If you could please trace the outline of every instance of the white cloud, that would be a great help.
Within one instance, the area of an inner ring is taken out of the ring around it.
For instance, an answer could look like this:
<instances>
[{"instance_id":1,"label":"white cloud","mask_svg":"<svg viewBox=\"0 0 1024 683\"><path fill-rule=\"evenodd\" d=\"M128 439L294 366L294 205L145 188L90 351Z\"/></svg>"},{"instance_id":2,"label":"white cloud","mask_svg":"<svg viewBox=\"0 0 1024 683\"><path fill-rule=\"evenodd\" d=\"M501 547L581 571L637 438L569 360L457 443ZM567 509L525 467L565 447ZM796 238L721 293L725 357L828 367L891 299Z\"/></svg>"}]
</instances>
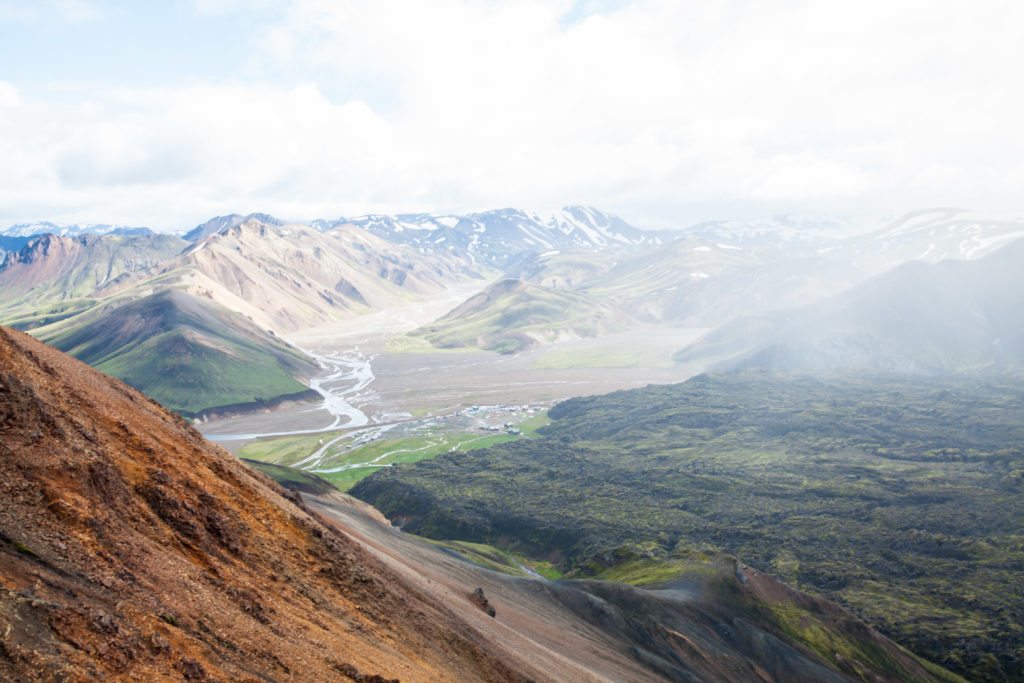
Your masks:
<instances>
[{"instance_id":1,"label":"white cloud","mask_svg":"<svg viewBox=\"0 0 1024 683\"><path fill-rule=\"evenodd\" d=\"M0 108L5 107L14 107L20 104L21 100L17 88L12 84L4 81L0 81Z\"/></svg>"},{"instance_id":2,"label":"white cloud","mask_svg":"<svg viewBox=\"0 0 1024 683\"><path fill-rule=\"evenodd\" d=\"M0 155L12 163L0 165L0 204L26 214L67 219L112 219L165 227L186 227L195 217L236 208L243 210L269 209L288 216L307 217L336 214L346 197L357 196L370 203L381 191L408 194L412 188L387 159L401 159L390 126L359 101L333 105L313 85L287 89L236 86L146 90L140 89L98 91L92 100L71 106L29 101L11 115L0 114Z\"/></svg>"},{"instance_id":3,"label":"white cloud","mask_svg":"<svg viewBox=\"0 0 1024 683\"><path fill-rule=\"evenodd\" d=\"M570 1L399 0L370 3L348 0L279 1L281 21L256 38L249 74L263 79L258 83L167 88L97 89L84 101L61 104L30 100L0 116L0 153L23 161L23 171L0 170L0 203L12 218L81 217L179 225L216 211L260 209L302 218L377 210L465 210L508 205L544 208L570 201L592 202L648 224L666 226L703 218L702 211L745 213L784 209L897 211L932 204L960 204L995 210L1018 210L1024 92L1016 84L1024 67L1023 4L924 1L839 3L639 0L602 14L595 2L582 11ZM205 12L240 11L238 0L196 0Z\"/></svg>"}]
</instances>

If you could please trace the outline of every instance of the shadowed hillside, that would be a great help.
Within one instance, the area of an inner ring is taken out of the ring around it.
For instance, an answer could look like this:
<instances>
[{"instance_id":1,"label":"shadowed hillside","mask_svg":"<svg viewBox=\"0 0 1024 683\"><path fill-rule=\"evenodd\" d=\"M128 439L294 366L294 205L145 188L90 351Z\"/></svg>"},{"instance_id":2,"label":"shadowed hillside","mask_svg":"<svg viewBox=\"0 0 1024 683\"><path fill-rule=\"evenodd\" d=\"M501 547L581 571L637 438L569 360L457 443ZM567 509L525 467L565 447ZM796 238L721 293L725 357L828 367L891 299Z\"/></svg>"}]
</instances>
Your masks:
<instances>
[{"instance_id":1,"label":"shadowed hillside","mask_svg":"<svg viewBox=\"0 0 1024 683\"><path fill-rule=\"evenodd\" d=\"M936 264L909 262L834 298L807 307L768 316L737 319L676 354L677 362L717 362L720 368L741 365L777 370L882 370L933 374L977 370L995 370L1024 367L1024 320L1019 313L1024 307L1024 241L1018 241L976 261L947 261Z\"/></svg>"},{"instance_id":2,"label":"shadowed hillside","mask_svg":"<svg viewBox=\"0 0 1024 683\"><path fill-rule=\"evenodd\" d=\"M255 326L251 321L212 302L175 290L168 290L136 300L102 306L53 329L42 330L39 335L44 341L136 387L175 411L191 416L207 411L268 402L287 395L297 398L315 394L296 378L309 378L318 367L298 350Z\"/></svg>"}]
</instances>

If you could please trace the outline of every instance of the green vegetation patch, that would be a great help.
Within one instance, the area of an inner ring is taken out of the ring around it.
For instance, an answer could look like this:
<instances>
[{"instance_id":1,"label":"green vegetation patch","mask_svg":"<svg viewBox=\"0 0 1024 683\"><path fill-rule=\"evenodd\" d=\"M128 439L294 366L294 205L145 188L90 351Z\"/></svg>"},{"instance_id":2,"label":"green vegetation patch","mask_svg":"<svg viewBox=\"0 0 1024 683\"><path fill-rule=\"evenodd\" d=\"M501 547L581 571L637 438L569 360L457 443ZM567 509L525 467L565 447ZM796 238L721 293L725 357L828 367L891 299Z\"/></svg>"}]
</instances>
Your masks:
<instances>
[{"instance_id":1,"label":"green vegetation patch","mask_svg":"<svg viewBox=\"0 0 1024 683\"><path fill-rule=\"evenodd\" d=\"M434 346L441 348L455 348L476 347L504 354L516 353L542 342L551 342L563 337L594 337L625 328L628 316L608 305L578 293L534 285L517 280L502 280L476 295L437 321L414 331L412 335L422 337Z\"/></svg>"},{"instance_id":2,"label":"green vegetation patch","mask_svg":"<svg viewBox=\"0 0 1024 683\"><path fill-rule=\"evenodd\" d=\"M266 437L246 443L238 452L239 458L291 466L304 459L326 443L343 436L343 432L326 432L322 433L279 437Z\"/></svg>"},{"instance_id":3,"label":"green vegetation patch","mask_svg":"<svg viewBox=\"0 0 1024 683\"><path fill-rule=\"evenodd\" d=\"M539 561L485 544L460 541L431 541L432 543L470 562L479 566L513 576L531 576L536 575L551 580L558 580L563 576L551 562Z\"/></svg>"},{"instance_id":4,"label":"green vegetation patch","mask_svg":"<svg viewBox=\"0 0 1024 683\"><path fill-rule=\"evenodd\" d=\"M438 433L387 439L379 439L363 445L353 446L354 438L343 431L260 439L245 444L237 454L244 459L293 467L303 462L303 468L344 491L366 477L383 468L403 464L409 464L436 457L441 454L463 452L484 448L536 435L538 430L551 422L543 411L519 424L523 436L515 436L504 433L488 433L472 432ZM325 452L314 462L309 462L309 457L322 448Z\"/></svg>"},{"instance_id":5,"label":"green vegetation patch","mask_svg":"<svg viewBox=\"0 0 1024 683\"><path fill-rule=\"evenodd\" d=\"M802 589L835 599L914 652L975 680L1022 680L1024 669L1024 444L1024 390L1014 378L789 377L753 373L699 377L686 383L570 400L551 409L552 424L534 438L463 453L443 453L431 460L380 471L351 489L391 518L402 517L405 530L438 539L477 541L554 562L570 577L594 576L636 583L656 583L673 575L688 548L709 548L729 553ZM813 642L814 632L799 636Z\"/></svg>"},{"instance_id":6,"label":"green vegetation patch","mask_svg":"<svg viewBox=\"0 0 1024 683\"><path fill-rule=\"evenodd\" d=\"M422 337L406 335L395 335L388 338L385 343L385 348L387 352L397 354L406 353L410 354L423 353L428 353L432 354L441 353L471 353L478 350L470 348L440 348L432 344L426 339Z\"/></svg>"},{"instance_id":7,"label":"green vegetation patch","mask_svg":"<svg viewBox=\"0 0 1024 683\"><path fill-rule=\"evenodd\" d=\"M286 466L252 460L242 459L248 466L266 475L286 488L291 490L314 495L326 495L338 491L338 489L326 481L307 472Z\"/></svg>"}]
</instances>

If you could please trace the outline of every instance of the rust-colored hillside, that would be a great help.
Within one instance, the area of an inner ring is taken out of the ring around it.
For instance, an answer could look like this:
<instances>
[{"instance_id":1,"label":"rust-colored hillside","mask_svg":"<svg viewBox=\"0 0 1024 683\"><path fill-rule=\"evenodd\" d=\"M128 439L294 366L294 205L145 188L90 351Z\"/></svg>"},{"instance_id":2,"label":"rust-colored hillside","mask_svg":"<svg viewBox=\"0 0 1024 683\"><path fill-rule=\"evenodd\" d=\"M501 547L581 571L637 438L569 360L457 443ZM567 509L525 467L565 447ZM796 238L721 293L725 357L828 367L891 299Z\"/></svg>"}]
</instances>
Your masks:
<instances>
[{"instance_id":1,"label":"rust-colored hillside","mask_svg":"<svg viewBox=\"0 0 1024 683\"><path fill-rule=\"evenodd\" d=\"M442 605L418 593L346 537L326 527L288 499L277 486L202 439L186 423L137 392L20 333L0 328L0 681L60 680L377 681L514 681L523 679L484 650L475 634Z\"/></svg>"}]
</instances>

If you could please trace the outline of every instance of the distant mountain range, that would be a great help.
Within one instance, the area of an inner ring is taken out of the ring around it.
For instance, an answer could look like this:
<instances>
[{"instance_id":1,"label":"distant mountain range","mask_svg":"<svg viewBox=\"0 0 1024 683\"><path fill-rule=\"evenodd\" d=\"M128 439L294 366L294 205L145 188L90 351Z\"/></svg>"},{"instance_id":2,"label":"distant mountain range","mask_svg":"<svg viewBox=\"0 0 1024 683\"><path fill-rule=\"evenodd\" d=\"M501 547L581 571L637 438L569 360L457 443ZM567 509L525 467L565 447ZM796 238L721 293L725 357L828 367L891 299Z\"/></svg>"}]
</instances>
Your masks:
<instances>
[{"instance_id":1,"label":"distant mountain range","mask_svg":"<svg viewBox=\"0 0 1024 683\"><path fill-rule=\"evenodd\" d=\"M640 324L723 328L705 340L716 345L712 355L700 345L677 354L680 361L718 362L747 352L752 333L763 346L774 338L783 312L809 306L853 306L843 293L908 260L933 263L946 259L978 259L1024 235L1024 220L988 217L955 209L923 210L876 228L844 220L785 215L763 220L707 222L679 231L642 231L610 213L574 205L547 217L513 208L449 217L424 214L377 215L295 224L264 214L216 216L180 236L115 225L60 225L46 222L12 226L0 238L0 319L50 340L77 339L109 325L124 335L117 354L129 354L181 328L161 316L141 326L123 324L140 309L128 305L170 292L174 309L201 311L204 320L223 321L183 335L213 356L244 341L258 365L267 359L277 370L267 373L240 372L239 377L266 377L229 396L214 375L180 377L175 383L197 382L186 404L179 389L156 386L170 381L167 374L147 384L110 358L95 363L167 400L169 406L192 414L230 405L270 401L291 394L308 372L291 363L281 340L290 332L438 295L455 283L475 279L496 284L417 333L439 347L468 346L511 353L564 339L602 335ZM816 340L838 322L834 315L804 336ZM929 367L954 366L955 362L920 361ZM62 345L85 358L84 346ZM884 362L899 368L909 362L890 358Z\"/></svg>"},{"instance_id":2,"label":"distant mountain range","mask_svg":"<svg viewBox=\"0 0 1024 683\"><path fill-rule=\"evenodd\" d=\"M113 234L143 234L150 231L149 228L128 226L112 224L67 224L42 221L40 222L15 224L0 232L0 235L11 237L29 237L44 234L50 234L58 236L76 236L88 234L98 235Z\"/></svg>"},{"instance_id":3,"label":"distant mountain range","mask_svg":"<svg viewBox=\"0 0 1024 683\"><path fill-rule=\"evenodd\" d=\"M445 250L491 266L504 267L524 253L541 253L563 249L581 249L596 250L659 244L671 238L671 234L637 229L618 217L589 207L569 206L553 215L544 217L537 214L509 208L459 216L435 216L427 214L410 214L394 216L375 215L329 221L313 221L314 227L326 231L349 225L357 226L389 241L434 251Z\"/></svg>"},{"instance_id":4,"label":"distant mountain range","mask_svg":"<svg viewBox=\"0 0 1024 683\"><path fill-rule=\"evenodd\" d=\"M392 244L355 227L322 233L308 226L267 224L252 218L239 222L232 219L191 243L175 235L151 233L60 237L48 234L33 238L0 267L0 320L24 329L129 382L184 414L194 415L252 405L263 405L304 393L304 382L317 367L279 337L283 333L438 294L455 282L484 276L446 254L421 254L406 246Z\"/></svg>"},{"instance_id":5,"label":"distant mountain range","mask_svg":"<svg viewBox=\"0 0 1024 683\"><path fill-rule=\"evenodd\" d=\"M933 209L908 214L878 229L829 245L823 245L821 250L838 259L852 263L869 272L880 273L909 261L937 262L949 259L975 259L980 258L1013 241L1024 238L1024 219L994 217L959 209Z\"/></svg>"},{"instance_id":6,"label":"distant mountain range","mask_svg":"<svg viewBox=\"0 0 1024 683\"><path fill-rule=\"evenodd\" d=\"M767 218L744 220L731 220L702 222L685 229L686 233L708 241L746 248L781 247L817 249L824 243L852 236L869 228L849 219L793 214L781 214Z\"/></svg>"}]
</instances>

